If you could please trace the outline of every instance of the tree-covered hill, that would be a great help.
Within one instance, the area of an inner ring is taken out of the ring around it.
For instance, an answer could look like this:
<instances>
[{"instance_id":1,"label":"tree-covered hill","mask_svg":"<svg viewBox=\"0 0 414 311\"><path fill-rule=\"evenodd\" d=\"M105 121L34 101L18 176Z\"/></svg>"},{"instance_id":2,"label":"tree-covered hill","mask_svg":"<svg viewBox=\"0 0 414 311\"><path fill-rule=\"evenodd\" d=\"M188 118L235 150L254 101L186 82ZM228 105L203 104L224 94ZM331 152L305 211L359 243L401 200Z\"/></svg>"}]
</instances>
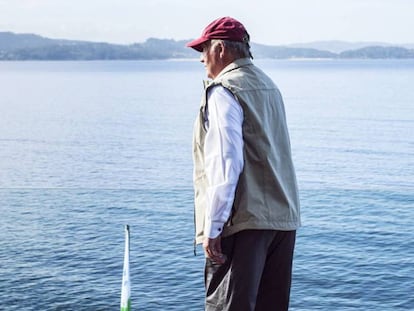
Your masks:
<instances>
[{"instance_id":1,"label":"tree-covered hill","mask_svg":"<svg viewBox=\"0 0 414 311\"><path fill-rule=\"evenodd\" d=\"M170 39L161 39L151 38L142 43L136 43L128 45L113 44L102 42L92 42L46 38L33 34L17 34L9 32L0 32L0 60L143 60L197 58L199 54L184 45L190 40L177 41ZM279 46L274 46L252 43L252 52L255 58L287 59L304 58L318 59L335 58L342 59L365 58L379 59L402 58L414 58L414 50L409 48L389 46L367 46L359 49L343 51L339 53L307 47Z\"/></svg>"}]
</instances>

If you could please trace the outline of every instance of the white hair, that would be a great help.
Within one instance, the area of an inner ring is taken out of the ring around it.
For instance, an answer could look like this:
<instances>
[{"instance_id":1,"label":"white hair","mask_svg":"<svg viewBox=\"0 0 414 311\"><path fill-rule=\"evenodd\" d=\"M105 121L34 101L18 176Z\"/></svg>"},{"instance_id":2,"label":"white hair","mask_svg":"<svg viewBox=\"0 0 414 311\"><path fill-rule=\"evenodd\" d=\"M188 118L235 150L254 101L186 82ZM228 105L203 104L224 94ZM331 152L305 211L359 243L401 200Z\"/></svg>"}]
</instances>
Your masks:
<instances>
[{"instance_id":1,"label":"white hair","mask_svg":"<svg viewBox=\"0 0 414 311\"><path fill-rule=\"evenodd\" d=\"M213 45L219 42L221 42L224 46L230 50L232 54L238 58L246 58L248 57L253 59L253 57L250 50L250 46L248 42L242 42L226 40L216 39L212 39L210 44Z\"/></svg>"}]
</instances>

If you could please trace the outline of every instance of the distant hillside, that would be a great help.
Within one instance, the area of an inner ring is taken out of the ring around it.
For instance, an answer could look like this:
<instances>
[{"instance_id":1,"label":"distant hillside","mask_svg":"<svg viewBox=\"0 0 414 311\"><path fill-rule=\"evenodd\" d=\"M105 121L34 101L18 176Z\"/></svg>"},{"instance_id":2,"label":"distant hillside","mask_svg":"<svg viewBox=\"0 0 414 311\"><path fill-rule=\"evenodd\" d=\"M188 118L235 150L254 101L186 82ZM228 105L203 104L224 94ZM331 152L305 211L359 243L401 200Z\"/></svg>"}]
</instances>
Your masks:
<instances>
[{"instance_id":1,"label":"distant hillside","mask_svg":"<svg viewBox=\"0 0 414 311\"><path fill-rule=\"evenodd\" d=\"M394 45L388 43L382 42L351 42L343 41L334 40L330 41L319 41L304 43L298 43L286 45L289 47L300 48L308 48L320 50L325 50L334 53L339 53L350 50L355 50L363 48L370 46L374 46L389 47ZM398 44L398 47L401 47L409 49L414 48L414 44Z\"/></svg>"},{"instance_id":2,"label":"distant hillside","mask_svg":"<svg viewBox=\"0 0 414 311\"><path fill-rule=\"evenodd\" d=\"M185 41L164 40L156 39L149 39L145 42L128 45L110 44L109 43L51 39L31 34L15 34L8 32L0 32L0 60L108 60L123 59L127 60L140 59L161 59L191 57L196 57L196 53L185 47Z\"/></svg>"},{"instance_id":3,"label":"distant hillside","mask_svg":"<svg viewBox=\"0 0 414 311\"><path fill-rule=\"evenodd\" d=\"M36 48L58 44L65 42L64 40L57 40L45 38L37 35L31 34L15 34L11 32L0 32L0 50L12 50L28 48ZM69 42L71 41L66 41Z\"/></svg>"},{"instance_id":4,"label":"distant hillside","mask_svg":"<svg viewBox=\"0 0 414 311\"><path fill-rule=\"evenodd\" d=\"M319 50L310 48L295 48L283 46L271 46L260 44L251 43L251 47L252 53L255 58L273 58L277 59L300 58L336 58L337 55L328 51Z\"/></svg>"},{"instance_id":5,"label":"distant hillside","mask_svg":"<svg viewBox=\"0 0 414 311\"><path fill-rule=\"evenodd\" d=\"M136 43L128 45L113 44L101 42L93 42L46 38L33 34L17 34L9 32L0 32L0 60L145 60L179 58L198 58L200 54L184 46L189 40L176 41L171 39L161 39L151 38L142 43ZM368 46L361 43L354 45L339 41L302 44L283 46L274 46L252 43L252 52L255 58L291 59L298 58L311 58L315 59L326 58L337 58L341 59L354 58L414 58L414 50L406 47L397 47L386 44L379 46ZM359 48L342 50L347 45Z\"/></svg>"},{"instance_id":6,"label":"distant hillside","mask_svg":"<svg viewBox=\"0 0 414 311\"><path fill-rule=\"evenodd\" d=\"M392 59L390 58L401 59L414 58L414 49L408 49L400 47L391 47L393 46L387 47L373 46L371 47L367 47L356 50L349 51L345 51L339 54L339 58L354 58L377 59Z\"/></svg>"}]
</instances>

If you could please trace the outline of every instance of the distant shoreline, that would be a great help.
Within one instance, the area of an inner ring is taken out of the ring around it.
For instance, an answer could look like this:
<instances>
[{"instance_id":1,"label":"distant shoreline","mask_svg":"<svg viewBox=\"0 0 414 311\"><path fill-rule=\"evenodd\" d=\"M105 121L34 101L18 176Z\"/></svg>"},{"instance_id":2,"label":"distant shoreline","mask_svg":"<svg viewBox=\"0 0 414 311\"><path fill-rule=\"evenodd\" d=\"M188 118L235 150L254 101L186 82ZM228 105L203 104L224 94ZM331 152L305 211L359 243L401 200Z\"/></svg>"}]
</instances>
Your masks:
<instances>
[{"instance_id":1,"label":"distant shoreline","mask_svg":"<svg viewBox=\"0 0 414 311\"><path fill-rule=\"evenodd\" d=\"M151 38L144 42L127 45L112 44L108 43L51 39L32 34L17 34L9 32L0 32L0 61L24 61L28 60L63 61L72 60L76 61L113 60L154 60L179 59L186 60L193 59L198 60L199 56L197 52L185 46L186 40L176 41L172 39L161 39ZM357 59L414 59L414 48L410 45L404 46L387 44L379 45L370 45L370 43L352 43L333 41L310 44L299 44L283 46L274 46L259 44L252 42L251 49L255 59L292 59L296 60Z\"/></svg>"},{"instance_id":2,"label":"distant shoreline","mask_svg":"<svg viewBox=\"0 0 414 311\"><path fill-rule=\"evenodd\" d=\"M80 63L107 62L194 62L196 63L200 61L195 58L189 58L185 59L181 58L168 58L164 59L94 59L90 60L82 59L63 59L59 60L55 59L29 59L19 60L9 59L11 60L0 59L0 63L35 63L33 62L42 63L50 62L63 63L76 62ZM315 62L332 61L341 62L360 61L375 62L388 61L401 62L414 61L414 58L285 58L281 59L271 58L254 58L252 62L259 61L264 61L287 62Z\"/></svg>"}]
</instances>

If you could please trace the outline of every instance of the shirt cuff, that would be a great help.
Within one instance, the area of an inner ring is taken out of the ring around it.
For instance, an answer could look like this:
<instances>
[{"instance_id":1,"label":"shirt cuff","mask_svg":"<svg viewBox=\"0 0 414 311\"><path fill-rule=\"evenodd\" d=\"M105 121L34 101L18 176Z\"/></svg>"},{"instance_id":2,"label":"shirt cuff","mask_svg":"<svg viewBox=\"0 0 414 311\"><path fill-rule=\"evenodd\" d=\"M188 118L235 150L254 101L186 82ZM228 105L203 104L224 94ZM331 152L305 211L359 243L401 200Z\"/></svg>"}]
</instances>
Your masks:
<instances>
[{"instance_id":1,"label":"shirt cuff","mask_svg":"<svg viewBox=\"0 0 414 311\"><path fill-rule=\"evenodd\" d=\"M222 233L224 225L224 223L220 222L209 222L207 221L205 225L204 232L205 236L212 239L216 238Z\"/></svg>"}]
</instances>

